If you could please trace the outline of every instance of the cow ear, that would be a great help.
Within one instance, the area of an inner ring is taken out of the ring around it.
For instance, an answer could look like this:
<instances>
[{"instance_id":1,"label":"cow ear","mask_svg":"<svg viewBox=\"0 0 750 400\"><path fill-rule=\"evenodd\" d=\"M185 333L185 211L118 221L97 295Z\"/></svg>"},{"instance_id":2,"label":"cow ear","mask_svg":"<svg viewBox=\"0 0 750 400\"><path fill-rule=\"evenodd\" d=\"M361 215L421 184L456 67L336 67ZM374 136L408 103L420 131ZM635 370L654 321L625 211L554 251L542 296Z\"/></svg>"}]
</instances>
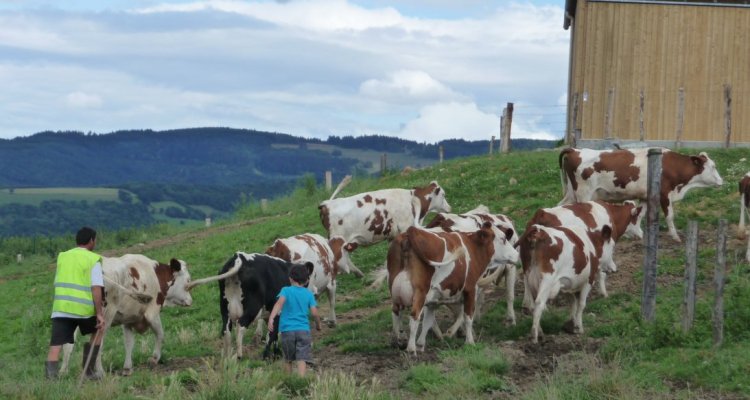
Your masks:
<instances>
[{"instance_id":1,"label":"cow ear","mask_svg":"<svg viewBox=\"0 0 750 400\"><path fill-rule=\"evenodd\" d=\"M313 263L308 261L308 262L305 263L305 267L307 268L308 272L308 276L312 276L312 274L314 269L314 265Z\"/></svg>"},{"instance_id":2,"label":"cow ear","mask_svg":"<svg viewBox=\"0 0 750 400\"><path fill-rule=\"evenodd\" d=\"M355 242L351 242L344 245L344 249L349 252L352 252L357 249L358 245L359 244Z\"/></svg>"},{"instance_id":3,"label":"cow ear","mask_svg":"<svg viewBox=\"0 0 750 400\"><path fill-rule=\"evenodd\" d=\"M175 272L180 271L182 267L181 263L176 259L174 258L173 257L170 261L170 265L171 269Z\"/></svg>"},{"instance_id":4,"label":"cow ear","mask_svg":"<svg viewBox=\"0 0 750 400\"><path fill-rule=\"evenodd\" d=\"M514 233L513 229L509 228L506 228L505 231L506 240L510 241L512 238L514 234Z\"/></svg>"},{"instance_id":5,"label":"cow ear","mask_svg":"<svg viewBox=\"0 0 750 400\"><path fill-rule=\"evenodd\" d=\"M601 232L602 232L602 237L604 241L608 241L611 237L612 233L612 227L611 227L608 225L604 225Z\"/></svg>"},{"instance_id":6,"label":"cow ear","mask_svg":"<svg viewBox=\"0 0 750 400\"><path fill-rule=\"evenodd\" d=\"M705 157L697 156L691 156L691 159L694 165L698 166L702 166L705 162Z\"/></svg>"},{"instance_id":7,"label":"cow ear","mask_svg":"<svg viewBox=\"0 0 750 400\"><path fill-rule=\"evenodd\" d=\"M434 191L434 195L437 195L435 196L439 195L440 191L441 191L441 187L437 186L439 187L436 187Z\"/></svg>"},{"instance_id":8,"label":"cow ear","mask_svg":"<svg viewBox=\"0 0 750 400\"><path fill-rule=\"evenodd\" d=\"M487 221L484 221L482 225L482 229L491 229L492 225L491 222Z\"/></svg>"}]
</instances>

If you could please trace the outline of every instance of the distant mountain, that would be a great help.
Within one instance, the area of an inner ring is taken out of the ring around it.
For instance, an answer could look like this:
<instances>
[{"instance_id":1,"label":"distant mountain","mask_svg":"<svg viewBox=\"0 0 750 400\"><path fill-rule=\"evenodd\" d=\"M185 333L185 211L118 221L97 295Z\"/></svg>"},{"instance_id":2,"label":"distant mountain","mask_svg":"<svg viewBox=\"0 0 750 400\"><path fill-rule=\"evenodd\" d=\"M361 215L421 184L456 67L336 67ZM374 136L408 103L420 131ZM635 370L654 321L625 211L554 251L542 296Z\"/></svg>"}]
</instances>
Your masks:
<instances>
[{"instance_id":1,"label":"distant mountain","mask_svg":"<svg viewBox=\"0 0 750 400\"><path fill-rule=\"evenodd\" d=\"M166 131L137 130L121 131L105 134L74 132L43 132L30 136L0 141L0 187L10 188L37 187L117 187L131 183L160 183L221 186L255 184L267 184L291 179L295 180L307 173L312 173L320 181L328 170L332 171L335 180L356 170L368 173L379 171L379 154L387 152L388 168L403 167L406 163L398 160L404 159L424 165L433 164L438 158L438 146L444 146L446 159L482 154L488 151L488 141L447 140L436 144L425 144L387 136L342 137L332 136L325 140L303 138L284 134L242 129L220 128L192 128ZM553 148L556 142L522 139L512 141L513 149Z\"/></svg>"},{"instance_id":2,"label":"distant mountain","mask_svg":"<svg viewBox=\"0 0 750 400\"><path fill-rule=\"evenodd\" d=\"M448 140L435 144L426 144L386 136L342 137L332 136L325 140L302 138L284 134L229 128L192 128L166 131L132 130L102 134L75 132L42 132L31 136L0 141L0 236L54 235L73 231L85 223L112 230L153 224L159 221L174 223L202 222L205 217L220 218L245 203L288 193L311 175L321 184L326 171L332 171L335 183L347 174L366 175L379 173L384 153L387 170L400 169L405 166L422 167L438 162L439 146L443 146L445 159L487 154L489 141ZM79 188L118 188L118 199L98 200L81 197ZM512 147L516 150L554 147L557 142L520 139L512 141ZM23 188L67 188L71 189L46 191L44 195L22 195Z\"/></svg>"}]
</instances>

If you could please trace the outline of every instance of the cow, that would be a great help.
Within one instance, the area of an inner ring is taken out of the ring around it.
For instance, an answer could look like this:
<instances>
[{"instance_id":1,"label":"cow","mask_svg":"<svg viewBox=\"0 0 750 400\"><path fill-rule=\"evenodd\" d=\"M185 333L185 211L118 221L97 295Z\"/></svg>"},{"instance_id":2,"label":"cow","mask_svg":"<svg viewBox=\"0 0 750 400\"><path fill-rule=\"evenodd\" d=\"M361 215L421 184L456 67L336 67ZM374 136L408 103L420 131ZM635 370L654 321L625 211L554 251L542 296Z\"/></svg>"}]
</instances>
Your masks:
<instances>
[{"instance_id":1,"label":"cow","mask_svg":"<svg viewBox=\"0 0 750 400\"><path fill-rule=\"evenodd\" d=\"M134 332L144 333L149 327L156 335L153 353L149 361L153 366L160 361L164 333L160 317L160 311L163 306L191 306L192 298L186 287L191 279L186 262L172 258L168 266L142 255L126 254L120 257L102 257L102 267L105 289L104 307L105 331L113 326L122 325L125 348L125 358L122 375L131 375L133 367L132 353L135 342ZM67 371L69 358L74 344L63 345L64 359L61 371ZM104 373L100 351L97 359L90 362L96 362L95 369L100 376Z\"/></svg>"},{"instance_id":2,"label":"cow","mask_svg":"<svg viewBox=\"0 0 750 400\"><path fill-rule=\"evenodd\" d=\"M335 237L329 241L317 234L307 233L283 239L278 239L266 250L266 254L277 257L289 262L298 263L311 262L314 267L307 287L316 297L323 291L327 292L330 308L330 313L327 322L332 327L336 325L335 303L336 283L336 278L339 272L345 269L345 265L349 262L348 257L348 252L342 250L343 237Z\"/></svg>"},{"instance_id":3,"label":"cow","mask_svg":"<svg viewBox=\"0 0 750 400\"><path fill-rule=\"evenodd\" d=\"M341 186L333 193L330 199L321 202L318 208L321 221L330 238L343 237L346 242L343 246L344 251L352 252L360 245L368 246L386 239L391 240L411 226L421 225L428 212L450 212L451 208L446 199L445 192L435 180L428 185L411 189L386 189L363 193L343 198L334 198ZM351 264L351 267L357 275L362 276L360 271Z\"/></svg>"},{"instance_id":4,"label":"cow","mask_svg":"<svg viewBox=\"0 0 750 400\"><path fill-rule=\"evenodd\" d=\"M502 214L491 214L487 206L481 205L463 214L438 213L424 228L434 231L438 229L446 232L471 232L481 228L484 222L490 222L497 228L503 231L510 229L512 235L508 240L512 246L517 242L518 238L513 222L510 218ZM502 265L490 265L485 273L486 277L491 274L497 284L504 275L506 284L506 322L515 326L516 320L513 305L515 296L516 266L512 263ZM461 326L463 313L457 313L457 321L448 331L448 336L453 336ZM477 305L477 311L481 306L481 284ZM439 329L436 329L436 334L440 335Z\"/></svg>"},{"instance_id":5,"label":"cow","mask_svg":"<svg viewBox=\"0 0 750 400\"><path fill-rule=\"evenodd\" d=\"M431 232L418 227L410 227L398 239L391 242L387 258L388 280L392 301L392 319L395 338L398 342L400 335L400 311L411 306L409 340L407 346L407 352L416 353L418 344L423 352L427 335L434 322L434 309L442 304L461 302L463 306L463 320L467 343L474 343L473 331L472 327L475 303L477 282L490 264L516 263L518 259L518 253L508 241L511 234L510 230L503 232L494 227L489 223L484 223L482 228L474 232ZM415 338L422 319L422 329L419 339Z\"/></svg>"},{"instance_id":6,"label":"cow","mask_svg":"<svg viewBox=\"0 0 750 400\"><path fill-rule=\"evenodd\" d=\"M574 298L571 308L571 319L562 327L569 332L578 334L583 333L582 315L586 304L586 300L599 267L599 260L612 256L601 254L612 249L604 244L611 239L612 230L609 225L605 225L598 234L590 235L586 229L576 226L554 228L536 224L529 227L519 239L520 257L526 279L527 287L534 303L531 337L533 343L537 343L541 333L540 322L541 316L548 300L556 297L559 292L572 293Z\"/></svg>"},{"instance_id":7,"label":"cow","mask_svg":"<svg viewBox=\"0 0 750 400\"><path fill-rule=\"evenodd\" d=\"M567 148L561 151L559 159L564 196L558 205L562 205L593 200L616 202L627 200L647 200L647 158L648 148L634 149L600 150ZM660 204L666 218L670 236L677 242L681 241L674 224L674 203L682 199L692 187L719 187L724 183L714 163L704 151L695 156L688 156L662 148L662 173L660 185Z\"/></svg>"},{"instance_id":8,"label":"cow","mask_svg":"<svg viewBox=\"0 0 750 400\"><path fill-rule=\"evenodd\" d=\"M604 244L613 248L621 236L643 239L643 232L641 228L641 221L644 215L642 206L638 206L634 201L626 201L622 204L614 204L601 201L587 201L589 202L578 203L550 208L539 209L527 223L526 230L535 224L551 227L564 227L577 226L586 230L589 235L600 235L604 226L610 226L612 230L611 239ZM598 280L599 290L604 297L608 297L605 282L607 273L618 271L613 259L608 259L600 259ZM523 304L526 309L532 309L531 300L528 290L528 285L525 285L524 299ZM603 255L611 255L613 251L606 251Z\"/></svg>"},{"instance_id":9,"label":"cow","mask_svg":"<svg viewBox=\"0 0 750 400\"><path fill-rule=\"evenodd\" d=\"M739 238L744 239L747 234L745 224L745 218L746 210L750 204L750 172L747 172L742 178L739 183L740 203L740 218L738 226L738 231L737 233Z\"/></svg>"},{"instance_id":10,"label":"cow","mask_svg":"<svg viewBox=\"0 0 750 400\"><path fill-rule=\"evenodd\" d=\"M227 260L223 267L219 270L218 275L193 281L188 287L190 291L196 286L214 281L219 281L220 310L222 319L222 326L221 330L224 340L224 356L229 357L231 353L231 330L236 327L236 355L238 359L242 358L242 346L244 333L253 321L261 318L264 310L270 313L282 288L290 285L288 274L291 267L296 264L269 255L257 253L246 253L238 251ZM303 263L311 274L314 267L311 262Z\"/></svg>"}]
</instances>

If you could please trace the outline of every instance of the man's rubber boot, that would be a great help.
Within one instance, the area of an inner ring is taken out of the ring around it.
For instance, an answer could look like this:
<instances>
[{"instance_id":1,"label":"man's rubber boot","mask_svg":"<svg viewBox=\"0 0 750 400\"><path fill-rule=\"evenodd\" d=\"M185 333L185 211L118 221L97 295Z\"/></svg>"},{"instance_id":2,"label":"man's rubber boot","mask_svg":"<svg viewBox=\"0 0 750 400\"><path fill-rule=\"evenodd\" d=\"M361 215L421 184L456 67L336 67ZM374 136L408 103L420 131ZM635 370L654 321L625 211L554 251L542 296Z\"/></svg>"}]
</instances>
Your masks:
<instances>
[{"instance_id":1,"label":"man's rubber boot","mask_svg":"<svg viewBox=\"0 0 750 400\"><path fill-rule=\"evenodd\" d=\"M46 361L46 378L49 379L57 379L58 375L59 363L58 361Z\"/></svg>"},{"instance_id":2,"label":"man's rubber boot","mask_svg":"<svg viewBox=\"0 0 750 400\"><path fill-rule=\"evenodd\" d=\"M86 361L89 356L89 353L91 353L88 368L86 368L85 375L88 379L97 380L102 378L96 373L95 369L97 357L100 350L100 346L96 345L91 347L90 343L84 343L83 355L82 368L86 367Z\"/></svg>"}]
</instances>

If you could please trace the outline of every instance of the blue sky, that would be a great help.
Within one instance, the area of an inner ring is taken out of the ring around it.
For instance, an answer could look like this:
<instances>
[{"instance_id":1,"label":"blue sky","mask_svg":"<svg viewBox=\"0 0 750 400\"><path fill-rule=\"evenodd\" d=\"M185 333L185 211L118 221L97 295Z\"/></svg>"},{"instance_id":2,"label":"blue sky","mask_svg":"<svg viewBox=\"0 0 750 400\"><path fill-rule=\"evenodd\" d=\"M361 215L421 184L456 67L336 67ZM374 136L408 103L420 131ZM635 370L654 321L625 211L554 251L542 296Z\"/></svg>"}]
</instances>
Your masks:
<instances>
[{"instance_id":1,"label":"blue sky","mask_svg":"<svg viewBox=\"0 0 750 400\"><path fill-rule=\"evenodd\" d=\"M25 136L44 130L75 130L105 133L123 129L166 129L205 126L222 126L273 131L323 139L330 135L384 134L427 143L455 137L477 140L499 135L499 115L507 102L514 102L513 137L562 138L565 122L565 93L567 84L569 32L562 29L563 2L537 1L530 2L421 0L387 1L382 0L188 1L131 0L127 1L72 1L0 0L0 138Z\"/></svg>"}]
</instances>

